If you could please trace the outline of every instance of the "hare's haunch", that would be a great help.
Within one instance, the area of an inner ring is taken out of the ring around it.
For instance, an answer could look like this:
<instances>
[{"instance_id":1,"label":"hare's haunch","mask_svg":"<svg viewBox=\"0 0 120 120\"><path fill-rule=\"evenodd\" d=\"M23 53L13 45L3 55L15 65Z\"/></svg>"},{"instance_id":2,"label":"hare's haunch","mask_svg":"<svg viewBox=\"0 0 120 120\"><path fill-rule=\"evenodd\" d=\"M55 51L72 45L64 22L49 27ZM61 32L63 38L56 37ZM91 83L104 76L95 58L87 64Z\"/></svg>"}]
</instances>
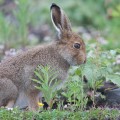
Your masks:
<instances>
[{"instance_id":1,"label":"hare's haunch","mask_svg":"<svg viewBox=\"0 0 120 120\"><path fill-rule=\"evenodd\" d=\"M35 68L39 65L44 65L42 66L48 65L55 69L58 73L58 79L59 79L63 81L66 79L68 70L71 64L72 65L79 65L85 63L86 59L86 56L85 45L83 41L79 35L73 32L72 31L70 22L68 18L60 7L55 4L52 4L50 9L51 11L51 17L53 24L55 28L58 32L58 39L52 43L47 45L41 45L28 50L25 52L20 53L17 55L11 58L4 61L0 64L0 106L13 107L17 99L21 92L24 92L28 99L28 106L30 110L35 110L38 108L38 104L37 104L39 100L38 96L39 92L34 86L35 86L32 80L31 80L34 76L34 72Z\"/></svg>"}]
</instances>

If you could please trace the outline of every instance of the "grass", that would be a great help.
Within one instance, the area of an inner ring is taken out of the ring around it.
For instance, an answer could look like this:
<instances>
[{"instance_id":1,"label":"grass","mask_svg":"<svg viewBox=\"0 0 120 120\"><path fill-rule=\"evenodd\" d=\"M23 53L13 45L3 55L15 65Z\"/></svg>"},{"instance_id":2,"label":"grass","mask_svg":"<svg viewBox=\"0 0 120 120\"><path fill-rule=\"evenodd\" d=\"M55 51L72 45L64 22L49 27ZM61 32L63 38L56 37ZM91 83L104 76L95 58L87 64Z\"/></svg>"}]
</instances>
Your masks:
<instances>
[{"instance_id":1,"label":"grass","mask_svg":"<svg viewBox=\"0 0 120 120\"><path fill-rule=\"evenodd\" d=\"M30 112L29 110L29 112L18 110L17 108L13 108L15 109L11 111L6 110L2 108L0 110L0 120L94 120L92 119L97 120L106 120L104 119L116 120L119 116L120 118L119 114L120 116L120 111L118 110L113 109L113 110L108 109L96 108L94 109L93 107L91 110L83 111L72 112L68 111L50 110L39 112Z\"/></svg>"}]
</instances>

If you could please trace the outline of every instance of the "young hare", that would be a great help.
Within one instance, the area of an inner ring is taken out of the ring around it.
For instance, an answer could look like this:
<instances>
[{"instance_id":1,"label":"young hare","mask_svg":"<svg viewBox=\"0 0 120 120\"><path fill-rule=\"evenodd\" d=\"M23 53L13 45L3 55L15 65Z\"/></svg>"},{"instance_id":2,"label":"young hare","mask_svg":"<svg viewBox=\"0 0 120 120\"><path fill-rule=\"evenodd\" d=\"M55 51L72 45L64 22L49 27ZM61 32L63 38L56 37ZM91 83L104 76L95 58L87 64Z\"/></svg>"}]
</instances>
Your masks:
<instances>
[{"instance_id":1,"label":"young hare","mask_svg":"<svg viewBox=\"0 0 120 120\"><path fill-rule=\"evenodd\" d=\"M33 81L31 80L34 76L34 72L35 68L39 65L44 65L42 66L48 65L55 69L58 73L58 79L63 80L63 81L66 79L68 70L71 64L72 65L79 65L85 63L86 59L86 56L85 45L83 41L79 35L71 31L71 25L69 20L62 9L58 6L56 4L52 4L50 10L51 8L51 17L53 24L56 29L58 33L58 39L52 43L47 45L41 45L36 47L32 49L30 49L25 52L20 53L17 55L0 63L0 106L5 106L9 108L13 107L17 99L21 92L24 92L28 99L28 106L30 110L37 110L38 106L39 96L38 98L39 91L33 86L35 86Z\"/></svg>"}]
</instances>

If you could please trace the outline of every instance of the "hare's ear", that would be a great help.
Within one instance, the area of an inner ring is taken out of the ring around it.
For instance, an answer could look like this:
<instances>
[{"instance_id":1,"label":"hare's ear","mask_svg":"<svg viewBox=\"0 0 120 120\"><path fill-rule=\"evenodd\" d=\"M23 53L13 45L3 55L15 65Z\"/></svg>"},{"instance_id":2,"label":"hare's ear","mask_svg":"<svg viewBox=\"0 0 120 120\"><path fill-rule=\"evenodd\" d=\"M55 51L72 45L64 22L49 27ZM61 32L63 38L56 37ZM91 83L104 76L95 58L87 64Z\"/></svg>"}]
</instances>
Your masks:
<instances>
[{"instance_id":1,"label":"hare's ear","mask_svg":"<svg viewBox=\"0 0 120 120\"><path fill-rule=\"evenodd\" d=\"M60 7L53 3L53 5L52 3L50 10L51 8L51 17L53 24L55 28L58 32L59 34L59 38L62 33L63 32L65 31L63 30L71 31L71 24L68 18L65 14L64 12Z\"/></svg>"}]
</instances>

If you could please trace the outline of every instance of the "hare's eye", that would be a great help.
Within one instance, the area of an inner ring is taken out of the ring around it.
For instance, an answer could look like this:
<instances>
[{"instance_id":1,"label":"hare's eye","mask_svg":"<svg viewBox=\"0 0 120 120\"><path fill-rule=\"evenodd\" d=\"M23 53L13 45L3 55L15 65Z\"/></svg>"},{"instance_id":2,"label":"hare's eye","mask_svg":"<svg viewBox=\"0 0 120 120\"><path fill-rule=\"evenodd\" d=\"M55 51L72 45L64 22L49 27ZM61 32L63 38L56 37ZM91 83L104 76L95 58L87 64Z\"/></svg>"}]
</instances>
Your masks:
<instances>
[{"instance_id":1,"label":"hare's eye","mask_svg":"<svg viewBox=\"0 0 120 120\"><path fill-rule=\"evenodd\" d=\"M76 43L72 46L74 46L74 48L79 49L81 45L78 43Z\"/></svg>"}]
</instances>

